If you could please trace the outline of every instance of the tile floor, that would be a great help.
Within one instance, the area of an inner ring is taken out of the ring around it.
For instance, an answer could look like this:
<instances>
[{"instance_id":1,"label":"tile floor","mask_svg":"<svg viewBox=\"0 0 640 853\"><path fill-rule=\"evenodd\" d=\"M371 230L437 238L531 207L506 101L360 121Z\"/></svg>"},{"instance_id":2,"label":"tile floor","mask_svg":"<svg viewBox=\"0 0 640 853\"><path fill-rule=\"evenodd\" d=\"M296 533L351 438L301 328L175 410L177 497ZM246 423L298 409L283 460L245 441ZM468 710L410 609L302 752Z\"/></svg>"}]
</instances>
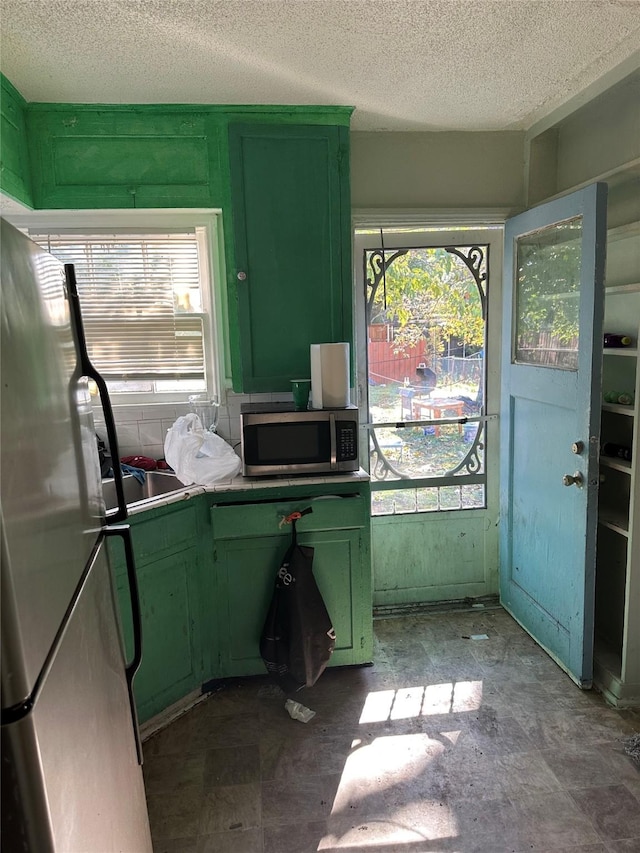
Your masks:
<instances>
[{"instance_id":1,"label":"tile floor","mask_svg":"<svg viewBox=\"0 0 640 853\"><path fill-rule=\"evenodd\" d=\"M359 853L562 853L640 853L640 771L624 751L624 740L640 730L640 712L615 712L595 692L581 692L502 609L428 614L375 620L375 666L325 671L317 684L294 697L317 712L308 724L292 720L284 709L284 695L264 677L242 680L224 687L144 743L145 775L155 853L315 853L320 850ZM487 640L469 638L476 634L488 634Z\"/></svg>"}]
</instances>

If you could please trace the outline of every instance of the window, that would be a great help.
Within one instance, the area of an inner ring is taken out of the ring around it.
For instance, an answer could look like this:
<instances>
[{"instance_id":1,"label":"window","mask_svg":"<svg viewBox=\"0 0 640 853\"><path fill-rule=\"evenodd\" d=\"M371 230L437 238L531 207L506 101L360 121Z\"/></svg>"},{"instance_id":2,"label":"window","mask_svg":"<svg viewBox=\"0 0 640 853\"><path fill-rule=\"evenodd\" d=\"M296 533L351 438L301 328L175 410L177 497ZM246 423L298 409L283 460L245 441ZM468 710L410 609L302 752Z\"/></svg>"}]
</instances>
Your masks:
<instances>
[{"instance_id":1,"label":"window","mask_svg":"<svg viewBox=\"0 0 640 853\"><path fill-rule=\"evenodd\" d=\"M60 214L45 228L32 225L28 229L31 237L63 262L74 264L90 359L105 379L113 398L119 402L160 402L185 399L190 394L216 394L218 390L216 364L210 250L216 239L215 216L211 216L209 224L185 224L183 215L175 227L151 214L134 219L129 215L122 228L114 215L110 223L76 227L73 222L79 215L75 212L67 218Z\"/></svg>"}]
</instances>

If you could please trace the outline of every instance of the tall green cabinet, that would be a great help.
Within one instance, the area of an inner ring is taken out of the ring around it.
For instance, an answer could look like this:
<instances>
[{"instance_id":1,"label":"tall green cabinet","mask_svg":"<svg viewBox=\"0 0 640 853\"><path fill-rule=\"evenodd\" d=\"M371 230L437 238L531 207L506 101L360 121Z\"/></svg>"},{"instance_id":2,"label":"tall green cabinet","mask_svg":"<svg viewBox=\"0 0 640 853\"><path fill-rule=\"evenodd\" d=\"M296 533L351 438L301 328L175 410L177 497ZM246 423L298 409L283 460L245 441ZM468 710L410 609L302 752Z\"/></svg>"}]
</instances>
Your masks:
<instances>
[{"instance_id":1,"label":"tall green cabinet","mask_svg":"<svg viewBox=\"0 0 640 853\"><path fill-rule=\"evenodd\" d=\"M309 345L313 343L352 341L352 296L350 258L350 213L348 160L348 127L295 124L229 124L229 147L235 253L235 265L229 272L236 284L243 391L250 392L289 390L291 377L310 377Z\"/></svg>"}]
</instances>

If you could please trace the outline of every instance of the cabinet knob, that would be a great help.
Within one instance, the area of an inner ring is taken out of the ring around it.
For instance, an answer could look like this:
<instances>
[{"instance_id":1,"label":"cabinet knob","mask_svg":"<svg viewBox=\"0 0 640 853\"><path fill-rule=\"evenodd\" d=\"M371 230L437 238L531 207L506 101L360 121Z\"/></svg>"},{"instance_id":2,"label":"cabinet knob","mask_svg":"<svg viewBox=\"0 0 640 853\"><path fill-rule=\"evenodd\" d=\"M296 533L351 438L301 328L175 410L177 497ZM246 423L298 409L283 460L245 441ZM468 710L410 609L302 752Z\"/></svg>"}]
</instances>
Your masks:
<instances>
[{"instance_id":1,"label":"cabinet knob","mask_svg":"<svg viewBox=\"0 0 640 853\"><path fill-rule=\"evenodd\" d=\"M240 281L245 281L247 277L247 273L243 271L239 271L237 274L237 279Z\"/></svg>"},{"instance_id":2,"label":"cabinet knob","mask_svg":"<svg viewBox=\"0 0 640 853\"><path fill-rule=\"evenodd\" d=\"M562 481L564 486L568 486L575 485L579 487L583 486L583 476L581 472L577 471L573 475L567 474L564 475Z\"/></svg>"}]
</instances>

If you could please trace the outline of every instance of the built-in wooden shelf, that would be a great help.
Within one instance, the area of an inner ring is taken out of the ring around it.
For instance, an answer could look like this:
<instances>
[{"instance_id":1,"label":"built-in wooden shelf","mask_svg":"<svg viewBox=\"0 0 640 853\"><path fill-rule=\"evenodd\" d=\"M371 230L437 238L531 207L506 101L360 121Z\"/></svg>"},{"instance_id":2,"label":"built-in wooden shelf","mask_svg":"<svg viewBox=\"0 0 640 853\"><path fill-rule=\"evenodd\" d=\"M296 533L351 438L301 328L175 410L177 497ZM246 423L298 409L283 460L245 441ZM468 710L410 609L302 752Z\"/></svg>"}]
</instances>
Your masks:
<instances>
[{"instance_id":1,"label":"built-in wooden shelf","mask_svg":"<svg viewBox=\"0 0 640 853\"><path fill-rule=\"evenodd\" d=\"M599 516L598 523L603 526L627 538L629 537L629 527L628 520L623 517L612 514L602 509Z\"/></svg>"},{"instance_id":2,"label":"built-in wooden shelf","mask_svg":"<svg viewBox=\"0 0 640 853\"><path fill-rule=\"evenodd\" d=\"M639 352L637 347L626 347L616 348L608 347L603 349L603 353L606 355L613 355L625 357L632 357L637 358Z\"/></svg>"},{"instance_id":3,"label":"built-in wooden shelf","mask_svg":"<svg viewBox=\"0 0 640 853\"><path fill-rule=\"evenodd\" d=\"M625 473L630 474L632 470L632 462L627 460L615 457L601 456L600 457L600 464L605 467L611 468Z\"/></svg>"},{"instance_id":4,"label":"built-in wooden shelf","mask_svg":"<svg viewBox=\"0 0 640 853\"><path fill-rule=\"evenodd\" d=\"M629 405L602 403L602 410L610 412L627 416L633 417L635 413L635 406Z\"/></svg>"},{"instance_id":5,"label":"built-in wooden shelf","mask_svg":"<svg viewBox=\"0 0 640 853\"><path fill-rule=\"evenodd\" d=\"M636 292L640 292L640 282L633 282L618 285L606 286L605 291L606 296L615 295L623 295Z\"/></svg>"}]
</instances>

